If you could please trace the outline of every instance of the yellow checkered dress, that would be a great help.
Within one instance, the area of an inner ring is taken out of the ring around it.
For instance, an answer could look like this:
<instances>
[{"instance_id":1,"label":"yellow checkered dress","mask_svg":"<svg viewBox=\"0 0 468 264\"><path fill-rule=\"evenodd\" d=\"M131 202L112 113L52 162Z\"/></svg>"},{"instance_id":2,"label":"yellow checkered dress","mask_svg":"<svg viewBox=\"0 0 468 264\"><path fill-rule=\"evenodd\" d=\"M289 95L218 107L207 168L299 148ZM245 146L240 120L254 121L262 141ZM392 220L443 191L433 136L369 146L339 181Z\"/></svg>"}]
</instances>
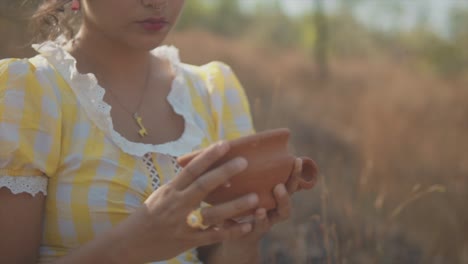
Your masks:
<instances>
[{"instance_id":1,"label":"yellow checkered dress","mask_svg":"<svg viewBox=\"0 0 468 264\"><path fill-rule=\"evenodd\" d=\"M43 235L40 250L40 263L44 263L66 254L71 250L82 245L123 220L144 202L157 187L170 181L179 170L174 158L222 139L231 139L252 133L253 129L248 102L241 86L236 77L228 66L217 61L201 66L196 66L180 63L176 47L162 46L153 51L154 55L169 60L176 75L167 99L173 108L185 121L185 130L178 140L159 145L142 144L128 141L113 129L109 105L103 101L104 89L99 86L94 75L77 73L74 58L53 41L33 46L40 54L30 59L8 59L0 61L0 187L8 188L14 193L26 192L34 195L39 192L46 194ZM161 263L200 263L194 249L173 259Z\"/></svg>"}]
</instances>

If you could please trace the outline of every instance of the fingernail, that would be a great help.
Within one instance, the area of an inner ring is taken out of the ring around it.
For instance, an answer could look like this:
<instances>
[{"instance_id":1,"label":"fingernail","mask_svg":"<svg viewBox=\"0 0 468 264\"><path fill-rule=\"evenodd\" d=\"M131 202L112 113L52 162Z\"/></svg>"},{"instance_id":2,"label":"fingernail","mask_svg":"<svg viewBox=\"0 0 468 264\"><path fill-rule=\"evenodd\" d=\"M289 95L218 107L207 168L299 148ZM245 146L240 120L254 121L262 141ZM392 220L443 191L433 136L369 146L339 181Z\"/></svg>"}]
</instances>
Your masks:
<instances>
[{"instance_id":1,"label":"fingernail","mask_svg":"<svg viewBox=\"0 0 468 264\"><path fill-rule=\"evenodd\" d=\"M251 231L252 229L252 225L249 223L245 224L243 224L241 228L241 230L243 233L247 233Z\"/></svg>"},{"instance_id":2,"label":"fingernail","mask_svg":"<svg viewBox=\"0 0 468 264\"><path fill-rule=\"evenodd\" d=\"M277 187L277 191L276 189L277 194L281 196L285 194L286 194L287 191L286 190L285 186L283 184L279 184Z\"/></svg>"},{"instance_id":3,"label":"fingernail","mask_svg":"<svg viewBox=\"0 0 468 264\"><path fill-rule=\"evenodd\" d=\"M250 194L247 199L249 204L250 205L254 206L255 204L256 206L259 200L258 195L254 194Z\"/></svg>"},{"instance_id":4,"label":"fingernail","mask_svg":"<svg viewBox=\"0 0 468 264\"><path fill-rule=\"evenodd\" d=\"M231 186L231 182L226 182L224 185L225 188L230 188Z\"/></svg>"},{"instance_id":5,"label":"fingernail","mask_svg":"<svg viewBox=\"0 0 468 264\"><path fill-rule=\"evenodd\" d=\"M237 165L238 166L240 167L238 168L245 169L247 167L248 163L246 159L242 157L237 157L235 161Z\"/></svg>"}]
</instances>

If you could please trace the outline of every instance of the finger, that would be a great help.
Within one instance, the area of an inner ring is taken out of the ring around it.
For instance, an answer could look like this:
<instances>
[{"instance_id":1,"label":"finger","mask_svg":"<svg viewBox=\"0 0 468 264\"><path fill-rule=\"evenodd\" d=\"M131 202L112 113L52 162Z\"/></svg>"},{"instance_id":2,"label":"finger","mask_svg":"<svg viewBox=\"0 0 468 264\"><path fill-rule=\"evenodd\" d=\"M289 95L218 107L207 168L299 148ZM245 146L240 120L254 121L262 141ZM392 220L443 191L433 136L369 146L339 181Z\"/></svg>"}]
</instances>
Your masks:
<instances>
[{"instance_id":1,"label":"finger","mask_svg":"<svg viewBox=\"0 0 468 264\"><path fill-rule=\"evenodd\" d=\"M229 180L230 178L244 170L247 166L247 162L245 158L237 157L206 173L201 177L199 177L183 191L183 194L186 195L195 201L200 201L204 199L208 194Z\"/></svg>"},{"instance_id":2,"label":"finger","mask_svg":"<svg viewBox=\"0 0 468 264\"><path fill-rule=\"evenodd\" d=\"M274 192L275 198L277 202L278 206L274 212L273 210L270 216L270 219L273 224L283 221L289 218L292 210L292 207L290 198L284 186L285 185L280 184L275 187Z\"/></svg>"},{"instance_id":3,"label":"finger","mask_svg":"<svg viewBox=\"0 0 468 264\"><path fill-rule=\"evenodd\" d=\"M192 183L205 172L217 161L226 154L229 149L229 144L223 141L216 144L211 145L208 149L204 150L185 166L181 171L171 182L172 186L178 190L183 190Z\"/></svg>"},{"instance_id":4,"label":"finger","mask_svg":"<svg viewBox=\"0 0 468 264\"><path fill-rule=\"evenodd\" d=\"M259 238L270 229L270 224L269 220L267 216L267 212L265 208L258 208L255 213L255 218L252 233L252 235L257 237L258 238Z\"/></svg>"},{"instance_id":5,"label":"finger","mask_svg":"<svg viewBox=\"0 0 468 264\"><path fill-rule=\"evenodd\" d=\"M292 175L291 176L288 180L286 184L286 188L289 194L292 194L297 191L297 190L299 186L299 179L301 175L302 171L302 159L300 158L296 158L295 163L295 164Z\"/></svg>"},{"instance_id":6,"label":"finger","mask_svg":"<svg viewBox=\"0 0 468 264\"><path fill-rule=\"evenodd\" d=\"M252 231L252 223L243 223L241 224L235 224L231 226L223 228L213 228L205 230L196 234L198 242L202 246L216 243L228 240L233 240L242 237L246 235Z\"/></svg>"},{"instance_id":7,"label":"finger","mask_svg":"<svg viewBox=\"0 0 468 264\"><path fill-rule=\"evenodd\" d=\"M224 224L228 220L243 213L253 209L258 206L259 199L257 194L250 194L234 200L223 204L204 208L200 211L204 220L204 225L215 225Z\"/></svg>"},{"instance_id":8,"label":"finger","mask_svg":"<svg viewBox=\"0 0 468 264\"><path fill-rule=\"evenodd\" d=\"M238 224L240 223L235 220L231 219L227 219L225 222L218 226L224 227L225 228L230 227L236 224Z\"/></svg>"}]
</instances>

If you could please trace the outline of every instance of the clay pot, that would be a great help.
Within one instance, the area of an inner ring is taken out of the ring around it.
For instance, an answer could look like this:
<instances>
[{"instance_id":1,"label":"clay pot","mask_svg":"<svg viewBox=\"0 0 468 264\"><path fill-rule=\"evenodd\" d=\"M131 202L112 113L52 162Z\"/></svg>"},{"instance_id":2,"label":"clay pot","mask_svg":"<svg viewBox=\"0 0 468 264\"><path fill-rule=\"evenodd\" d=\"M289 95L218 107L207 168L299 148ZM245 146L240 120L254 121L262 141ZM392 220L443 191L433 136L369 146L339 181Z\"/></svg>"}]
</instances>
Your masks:
<instances>
[{"instance_id":1,"label":"clay pot","mask_svg":"<svg viewBox=\"0 0 468 264\"><path fill-rule=\"evenodd\" d=\"M227 154L213 165L212 168L216 167L235 157L241 156L247 159L248 163L248 167L242 172L232 177L230 181L230 187L221 186L207 196L205 202L213 205L223 203L234 199L249 193L258 193L260 200L259 206L268 210L276 208L276 202L273 194L273 190L276 185L280 183L286 183L292 174L296 157L288 153L288 142L290 133L289 129L282 128L262 132L229 141L230 149ZM318 167L312 159L305 157L301 157L303 164L303 168L299 185L299 189L309 189L313 187L317 181ZM183 168L203 150L179 157L178 162Z\"/></svg>"}]
</instances>

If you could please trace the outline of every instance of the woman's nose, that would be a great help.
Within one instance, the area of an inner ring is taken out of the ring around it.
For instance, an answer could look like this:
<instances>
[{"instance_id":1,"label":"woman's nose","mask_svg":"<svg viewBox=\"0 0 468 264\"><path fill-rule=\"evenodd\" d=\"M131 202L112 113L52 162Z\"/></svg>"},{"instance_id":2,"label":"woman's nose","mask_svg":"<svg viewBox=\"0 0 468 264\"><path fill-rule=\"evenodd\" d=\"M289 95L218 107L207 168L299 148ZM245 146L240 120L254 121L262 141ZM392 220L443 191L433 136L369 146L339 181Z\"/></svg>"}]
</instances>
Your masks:
<instances>
[{"instance_id":1,"label":"woman's nose","mask_svg":"<svg viewBox=\"0 0 468 264\"><path fill-rule=\"evenodd\" d=\"M167 1L169 0L141 0L142 5L145 7L154 9L158 10L162 10L166 8L167 6Z\"/></svg>"}]
</instances>

